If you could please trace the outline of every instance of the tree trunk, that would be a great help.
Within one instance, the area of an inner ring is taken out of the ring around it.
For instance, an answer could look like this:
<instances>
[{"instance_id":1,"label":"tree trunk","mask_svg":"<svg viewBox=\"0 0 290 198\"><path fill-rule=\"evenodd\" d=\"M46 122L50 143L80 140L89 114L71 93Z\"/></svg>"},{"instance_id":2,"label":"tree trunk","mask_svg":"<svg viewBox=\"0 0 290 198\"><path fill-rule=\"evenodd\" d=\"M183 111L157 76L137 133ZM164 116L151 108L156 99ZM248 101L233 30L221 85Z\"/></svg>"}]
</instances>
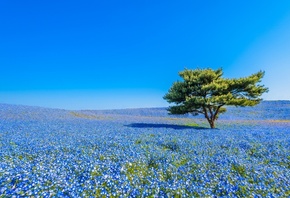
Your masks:
<instances>
[{"instance_id":1,"label":"tree trunk","mask_svg":"<svg viewBox=\"0 0 290 198\"><path fill-rule=\"evenodd\" d=\"M214 121L211 121L210 124L211 129L214 129L215 128L215 124Z\"/></svg>"},{"instance_id":2,"label":"tree trunk","mask_svg":"<svg viewBox=\"0 0 290 198\"><path fill-rule=\"evenodd\" d=\"M205 106L203 106L205 118L207 119L210 125L211 129L214 129L215 127L215 122L214 124L216 116L217 113L216 112L213 116L213 112L210 110L209 109L210 115L209 117L208 112Z\"/></svg>"},{"instance_id":3,"label":"tree trunk","mask_svg":"<svg viewBox=\"0 0 290 198\"><path fill-rule=\"evenodd\" d=\"M207 119L212 130L213 129L215 128L215 120Z\"/></svg>"}]
</instances>

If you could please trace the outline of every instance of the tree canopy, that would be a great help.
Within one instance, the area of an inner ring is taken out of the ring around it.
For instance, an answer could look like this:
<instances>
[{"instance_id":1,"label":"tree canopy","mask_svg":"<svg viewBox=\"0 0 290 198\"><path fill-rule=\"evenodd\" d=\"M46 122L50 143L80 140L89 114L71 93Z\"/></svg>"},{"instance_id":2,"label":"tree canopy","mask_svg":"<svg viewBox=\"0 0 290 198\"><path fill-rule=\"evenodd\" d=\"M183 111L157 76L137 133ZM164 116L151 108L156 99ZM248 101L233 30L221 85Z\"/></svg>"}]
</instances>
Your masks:
<instances>
[{"instance_id":1,"label":"tree canopy","mask_svg":"<svg viewBox=\"0 0 290 198\"><path fill-rule=\"evenodd\" d=\"M223 106L253 106L259 104L262 100L260 96L269 89L259 84L265 73L266 72L260 71L247 77L228 79L230 78L223 78L223 73L222 68L215 70L209 68L207 69L197 69L193 70L187 69L183 71L179 72L179 76L184 80L175 82L164 97L169 103L175 103L175 106L169 106L168 111L172 114L182 114L191 113L194 115L203 114L208 121L211 128L215 128L215 122L218 118L219 114L224 113L227 109Z\"/></svg>"}]
</instances>

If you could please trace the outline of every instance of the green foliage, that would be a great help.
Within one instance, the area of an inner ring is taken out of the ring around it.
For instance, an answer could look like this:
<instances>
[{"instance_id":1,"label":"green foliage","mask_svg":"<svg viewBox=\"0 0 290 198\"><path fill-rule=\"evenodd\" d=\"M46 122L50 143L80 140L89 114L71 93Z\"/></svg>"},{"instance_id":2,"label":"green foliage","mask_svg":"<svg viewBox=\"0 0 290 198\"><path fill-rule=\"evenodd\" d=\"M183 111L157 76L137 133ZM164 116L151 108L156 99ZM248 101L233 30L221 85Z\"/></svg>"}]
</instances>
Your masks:
<instances>
[{"instance_id":1,"label":"green foliage","mask_svg":"<svg viewBox=\"0 0 290 198\"><path fill-rule=\"evenodd\" d=\"M179 146L176 141L170 141L172 142L167 142L161 145L165 151L166 150L175 151L176 152L180 149Z\"/></svg>"},{"instance_id":2,"label":"green foliage","mask_svg":"<svg viewBox=\"0 0 290 198\"><path fill-rule=\"evenodd\" d=\"M234 164L234 162L231 166L231 170L235 172L244 177L247 175L246 171L246 167L244 165Z\"/></svg>"},{"instance_id":3,"label":"green foliage","mask_svg":"<svg viewBox=\"0 0 290 198\"><path fill-rule=\"evenodd\" d=\"M142 140L138 139L136 141L135 139L135 144L141 144L142 142Z\"/></svg>"},{"instance_id":4,"label":"green foliage","mask_svg":"<svg viewBox=\"0 0 290 198\"><path fill-rule=\"evenodd\" d=\"M183 81L174 82L172 86L164 97L169 103L174 103L177 105L169 107L168 111L172 114L181 114L192 113L193 115L204 114L209 123L211 128L215 128L214 122L218 119L219 114L226 112L225 106L233 105L234 106L253 106L259 104L262 99L258 97L269 90L262 85L259 85L264 74L264 72L260 71L247 77L230 79L222 77L223 73L221 69L214 70L210 69L197 69L193 70L185 69L185 70L178 73L183 80Z\"/></svg>"},{"instance_id":5,"label":"green foliage","mask_svg":"<svg viewBox=\"0 0 290 198\"><path fill-rule=\"evenodd\" d=\"M198 127L200 126L196 123L188 123L186 124L185 125L185 126L194 127Z\"/></svg>"},{"instance_id":6,"label":"green foliage","mask_svg":"<svg viewBox=\"0 0 290 198\"><path fill-rule=\"evenodd\" d=\"M103 176L102 175L102 173L99 166L95 166L93 170L91 172L91 177Z\"/></svg>"},{"instance_id":7,"label":"green foliage","mask_svg":"<svg viewBox=\"0 0 290 198\"><path fill-rule=\"evenodd\" d=\"M175 167L179 168L181 166L187 165L186 164L190 161L186 158L185 157L181 158L179 161L175 161L172 163L176 166Z\"/></svg>"}]
</instances>

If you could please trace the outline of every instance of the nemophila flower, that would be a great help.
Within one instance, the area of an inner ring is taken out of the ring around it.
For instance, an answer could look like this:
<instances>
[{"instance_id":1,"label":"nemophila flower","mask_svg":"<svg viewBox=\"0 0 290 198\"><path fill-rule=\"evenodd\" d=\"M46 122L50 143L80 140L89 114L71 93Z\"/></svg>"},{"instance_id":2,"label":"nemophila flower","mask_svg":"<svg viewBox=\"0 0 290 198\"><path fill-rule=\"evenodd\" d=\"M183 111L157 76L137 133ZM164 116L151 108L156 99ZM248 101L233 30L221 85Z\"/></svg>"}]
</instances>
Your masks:
<instances>
[{"instance_id":1,"label":"nemophila flower","mask_svg":"<svg viewBox=\"0 0 290 198\"><path fill-rule=\"evenodd\" d=\"M80 197L97 197L103 195L109 197L146 197L150 196L163 197L223 196L238 197L242 196L275 197L289 195L290 162L290 126L285 114L289 114L289 103L275 103L275 108L271 108L270 103L264 103L254 108L237 109L229 108L229 113L221 116L219 122L219 129L214 131L202 128L204 124L202 120L185 116L179 117L168 116L165 109L114 110L102 111L80 111L72 113L71 111L4 105L0 106L0 155L1 159L0 164L0 193L5 196ZM184 127L189 121L198 123L201 127ZM277 106L281 113L274 113ZM259 114L257 118L255 112Z\"/></svg>"}]
</instances>

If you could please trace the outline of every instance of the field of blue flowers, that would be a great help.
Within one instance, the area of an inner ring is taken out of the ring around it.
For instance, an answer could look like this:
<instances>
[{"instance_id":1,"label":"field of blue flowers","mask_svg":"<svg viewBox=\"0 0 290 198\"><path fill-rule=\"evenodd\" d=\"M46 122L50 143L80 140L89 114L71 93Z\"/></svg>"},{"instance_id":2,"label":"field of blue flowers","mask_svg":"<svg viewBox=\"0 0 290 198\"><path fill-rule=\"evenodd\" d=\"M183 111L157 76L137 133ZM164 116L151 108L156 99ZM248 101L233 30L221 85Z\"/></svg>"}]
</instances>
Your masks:
<instances>
[{"instance_id":1,"label":"field of blue flowers","mask_svg":"<svg viewBox=\"0 0 290 198\"><path fill-rule=\"evenodd\" d=\"M210 130L204 117L182 116L169 116L165 108L114 110L91 111L93 110L75 111L0 104L0 197L25 197L29 196L40 197L215 197L290 197L290 101L273 101L271 102L262 102L259 106L242 108L229 107L228 112L221 116L216 123L217 129Z\"/></svg>"}]
</instances>

